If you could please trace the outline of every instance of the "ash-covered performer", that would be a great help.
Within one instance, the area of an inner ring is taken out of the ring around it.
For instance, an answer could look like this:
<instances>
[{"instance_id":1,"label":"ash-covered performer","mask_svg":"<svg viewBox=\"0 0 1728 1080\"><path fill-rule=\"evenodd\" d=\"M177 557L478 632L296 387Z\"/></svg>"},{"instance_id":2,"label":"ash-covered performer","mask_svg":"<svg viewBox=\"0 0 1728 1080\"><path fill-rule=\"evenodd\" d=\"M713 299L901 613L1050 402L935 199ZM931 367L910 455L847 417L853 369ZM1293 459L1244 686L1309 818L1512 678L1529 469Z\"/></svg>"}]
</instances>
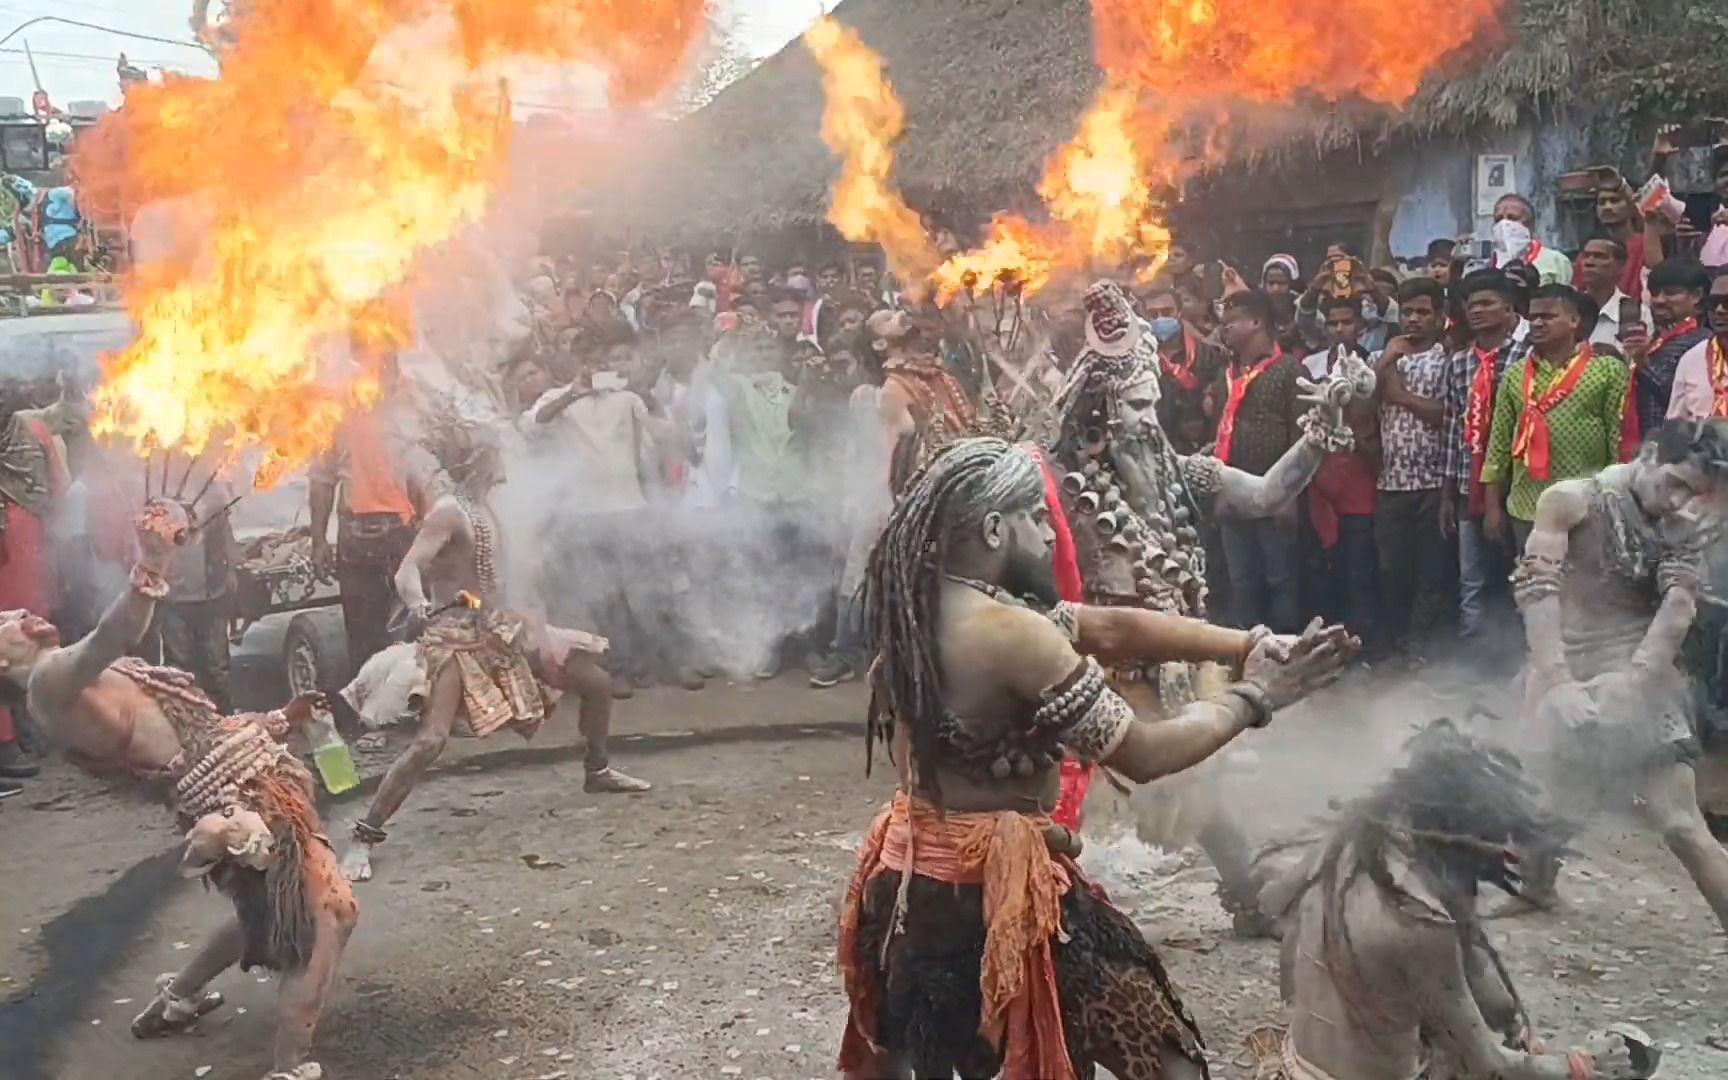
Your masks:
<instances>
[{"instance_id":1,"label":"ash-covered performer","mask_svg":"<svg viewBox=\"0 0 1728 1080\"><path fill-rule=\"evenodd\" d=\"M1150 611L1058 605L1035 610L1055 597L1044 476L1032 449L976 437L953 443L911 480L871 555L865 586L868 634L874 650L870 738L889 742L901 788L868 833L841 917L839 960L851 1005L839 1065L849 1078L1000 1076L1008 1080L1070 1080L1103 1066L1121 1080L1207 1077L1203 1043L1154 952L1132 923L1078 873L1078 838L1048 817L1058 795L1057 765L1067 752L1141 783L1190 767L1334 675L1355 645L1341 628L1313 627L1299 639L1228 629ZM1139 723L1128 704L1108 687L1095 655L1121 662L1235 657L1239 680L1160 724Z\"/></svg>"},{"instance_id":2,"label":"ash-covered performer","mask_svg":"<svg viewBox=\"0 0 1728 1080\"><path fill-rule=\"evenodd\" d=\"M440 425L434 451L454 488L432 506L395 578L401 601L423 626L416 649L389 653L386 662L418 665L420 724L412 744L388 770L368 811L353 826L353 842L341 864L350 881L371 878L371 848L386 839L385 826L428 768L441 756L451 736L486 737L507 726L529 739L537 733L564 690L580 699L579 727L586 741L584 790L599 793L639 793L651 786L611 767L606 749L611 720L610 678L596 660L607 651L606 639L580 631L546 625L539 612L512 612L502 572L504 540L489 500L493 489L504 482L503 457L494 432L481 425L447 417ZM365 688L389 682L393 674L363 671L343 697L363 710Z\"/></svg>"},{"instance_id":3,"label":"ash-covered performer","mask_svg":"<svg viewBox=\"0 0 1728 1080\"><path fill-rule=\"evenodd\" d=\"M1557 834L1515 759L1463 735L1447 721L1436 721L1410 741L1408 761L1368 794L1349 805L1318 847L1267 890L1266 904L1294 920L1285 933L1280 975L1290 1019L1281 1041L1267 1040L1255 1080L1448 1080L1460 1076L1523 1080L1612 1080L1649 1074L1633 1068L1632 1048L1619 1037L1597 1038L1567 1053L1539 1054L1517 992L1477 917L1477 896L1485 884L1516 896L1520 888L1515 850L1548 841Z\"/></svg>"},{"instance_id":4,"label":"ash-covered performer","mask_svg":"<svg viewBox=\"0 0 1728 1080\"><path fill-rule=\"evenodd\" d=\"M152 667L125 654L142 638L167 587L167 575L191 527L179 504L153 501L137 520L138 555L127 589L110 604L93 633L63 648L56 627L27 611L0 615L0 689L27 698L33 716L71 762L97 775L128 777L162 788L188 836L181 871L204 879L233 902L236 914L181 971L158 979L156 998L131 1026L134 1035L145 1039L184 1031L223 1001L205 987L229 966L262 967L282 974L271 1080L318 1080L323 1070L307 1060L316 1024L336 978L338 963L357 921L357 906L319 823L311 775L281 741L312 714L317 696L306 696L273 713L223 716L184 671Z\"/></svg>"},{"instance_id":5,"label":"ash-covered performer","mask_svg":"<svg viewBox=\"0 0 1728 1080\"><path fill-rule=\"evenodd\" d=\"M1603 808L1622 808L1635 795L1643 814L1694 880L1718 920L1728 929L1728 851L1712 837L1698 804L1695 764L1700 754L1689 683L1677 663L1703 588L1705 549L1720 538L1728 480L1728 420L1669 421L1643 444L1636 459L1583 479L1564 481L1544 492L1537 503L1534 527L1512 580L1531 649L1525 696L1526 729L1541 745L1545 784L1559 809L1572 819ZM1537 851L1530 900L1552 903L1558 866L1557 850Z\"/></svg>"},{"instance_id":6,"label":"ash-covered performer","mask_svg":"<svg viewBox=\"0 0 1728 1080\"><path fill-rule=\"evenodd\" d=\"M1374 372L1356 356L1344 357L1321 384L1297 380L1312 407L1301 420L1303 435L1262 477L1229 467L1214 456L1177 454L1157 417L1160 387L1158 358L1119 286L1104 280L1085 292L1084 349L1070 366L1068 381L1055 401L1056 427L1051 457L1061 475L1062 505L1074 542L1085 602L1106 608L1147 609L1173 616L1204 618L1209 614L1207 568L1201 531L1206 519L1253 520L1284 512L1315 475L1329 453L1351 448L1353 437L1343 406L1373 393ZM1140 833L1166 848L1198 841L1220 872L1220 896L1242 934L1268 933L1272 928L1258 915L1249 844L1225 809L1217 777L1195 773L1135 793L1133 803ZM1193 702L1222 688L1217 656L1129 657L1107 664L1111 684L1145 720L1179 715ZM1071 769L1064 777L1064 824L1079 824L1070 817L1089 778Z\"/></svg>"}]
</instances>

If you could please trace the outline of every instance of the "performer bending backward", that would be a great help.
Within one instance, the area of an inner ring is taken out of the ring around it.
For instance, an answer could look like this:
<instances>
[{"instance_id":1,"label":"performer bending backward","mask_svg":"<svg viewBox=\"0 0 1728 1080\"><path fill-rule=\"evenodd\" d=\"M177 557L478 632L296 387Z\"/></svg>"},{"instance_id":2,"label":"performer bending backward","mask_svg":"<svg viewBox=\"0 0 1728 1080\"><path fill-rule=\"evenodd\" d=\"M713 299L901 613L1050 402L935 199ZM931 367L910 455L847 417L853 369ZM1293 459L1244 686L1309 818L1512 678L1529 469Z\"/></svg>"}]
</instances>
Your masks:
<instances>
[{"instance_id":1,"label":"performer bending backward","mask_svg":"<svg viewBox=\"0 0 1728 1080\"><path fill-rule=\"evenodd\" d=\"M1301 419L1302 435L1262 477L1229 467L1210 454L1178 455L1158 420L1160 360L1119 286L1102 280L1083 295L1084 343L1055 402L1051 458L1063 475L1059 488L1087 604L1201 618L1209 615L1208 577L1202 531L1206 519L1251 520L1285 513L1331 452L1349 449L1353 438L1343 408L1373 393L1374 371L1355 357L1345 358L1321 384L1297 380L1310 407ZM1197 773L1136 792L1133 801L1139 832L1147 840L1169 848L1197 841L1220 872L1220 896L1242 934L1268 933L1271 927L1258 915L1248 842L1228 812L1217 776ZM1145 720L1181 715L1189 704L1222 688L1217 656L1161 657L1130 656L1106 662L1110 683ZM1257 305L1230 308L1230 320L1246 356L1274 356L1271 326ZM1087 779L1083 771L1065 769L1061 821L1075 826Z\"/></svg>"},{"instance_id":2,"label":"performer bending backward","mask_svg":"<svg viewBox=\"0 0 1728 1080\"><path fill-rule=\"evenodd\" d=\"M220 994L204 990L214 977L237 963L244 969L260 966L283 974L271 1080L318 1080L323 1070L307 1058L320 1013L334 983L340 958L357 921L357 907L316 814L312 777L280 740L311 715L317 697L306 696L273 713L222 716L186 672L152 667L125 654L141 640L167 587L166 575L190 526L179 504L152 502L137 522L139 554L127 590L112 602L91 635L62 648L56 627L36 615L19 611L0 616L0 689L16 698L26 693L31 713L72 762L97 775L130 777L161 787L188 833L182 872L205 878L234 903L236 914L179 973L161 976L156 997L131 1027L140 1039L180 1032L223 1002Z\"/></svg>"},{"instance_id":3,"label":"performer bending backward","mask_svg":"<svg viewBox=\"0 0 1728 1080\"><path fill-rule=\"evenodd\" d=\"M1699 807L1694 767L1700 753L1689 684L1676 664L1702 592L1705 546L1719 541L1728 486L1728 419L1669 421L1644 443L1635 460L1551 487L1537 501L1533 530L1513 578L1515 595L1523 615L1531 653L1526 692L1527 727L1541 745L1546 785L1561 811L1576 818L1604 807L1624 806L1628 794L1636 794L1644 815L1689 873L1720 922L1728 930L1728 851L1712 837ZM1557 847L1539 853L1529 898L1551 902L1558 869Z\"/></svg>"},{"instance_id":4,"label":"performer bending backward","mask_svg":"<svg viewBox=\"0 0 1728 1080\"><path fill-rule=\"evenodd\" d=\"M1057 605L1045 612L1027 604L1053 601L1052 544L1041 466L1032 449L979 437L953 443L911 480L872 553L865 588L868 632L874 649L870 738L889 742L901 788L869 832L841 915L839 959L851 1005L839 1067L852 1078L967 1075L1042 1080L1087 1076L1100 1064L1122 1080L1207 1076L1203 1042L1157 957L1132 923L1079 875L1075 834L1048 818L1058 796L1057 766L1066 752L1142 783L1192 766L1336 674L1356 644L1341 628L1311 627L1300 639L1227 629L1149 611ZM1127 703L1110 688L1094 655L1118 661L1238 657L1237 682L1158 724L1138 723Z\"/></svg>"},{"instance_id":5,"label":"performer bending backward","mask_svg":"<svg viewBox=\"0 0 1728 1080\"><path fill-rule=\"evenodd\" d=\"M606 750L611 718L610 678L595 659L607 651L606 639L580 631L549 626L506 609L502 540L488 496L504 480L502 452L492 432L478 424L447 418L435 451L456 490L441 497L429 512L395 578L403 603L424 627L416 649L386 651L374 663L418 665L416 698L423 703L419 729L413 743L388 770L368 811L353 827L353 844L343 858L343 871L352 882L371 878L370 849L387 838L384 827L424 773L444 751L450 736L485 737L509 725L528 739L538 732L563 690L580 697L579 725L587 741L585 791L632 794L649 790L650 784L611 768ZM369 688L394 681L395 673L363 669L343 696L360 711Z\"/></svg>"}]
</instances>

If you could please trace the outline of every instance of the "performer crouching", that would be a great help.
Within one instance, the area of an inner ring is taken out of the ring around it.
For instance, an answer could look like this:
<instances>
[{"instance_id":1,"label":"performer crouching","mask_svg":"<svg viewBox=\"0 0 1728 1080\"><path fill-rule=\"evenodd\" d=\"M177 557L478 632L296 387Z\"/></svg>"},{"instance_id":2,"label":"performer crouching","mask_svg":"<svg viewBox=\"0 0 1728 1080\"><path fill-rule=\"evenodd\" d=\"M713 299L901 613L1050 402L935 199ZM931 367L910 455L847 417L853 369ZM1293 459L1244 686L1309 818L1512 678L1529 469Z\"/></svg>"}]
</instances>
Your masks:
<instances>
[{"instance_id":1,"label":"performer crouching","mask_svg":"<svg viewBox=\"0 0 1728 1080\"><path fill-rule=\"evenodd\" d=\"M308 695L273 713L223 716L185 671L153 667L124 654L142 638L167 587L165 574L191 528L178 504L151 503L138 521L139 556L127 590L111 603L96 629L74 645L61 648L57 628L35 614L19 611L0 614L0 690L26 694L32 714L72 762L97 775L130 777L163 787L188 837L181 871L204 879L233 902L236 914L178 974L162 975L154 1001L132 1023L133 1034L143 1039L184 1031L223 1001L204 987L233 964L282 973L273 1068L265 1080L319 1080L323 1069L307 1059L317 1021L336 978L338 963L357 921L357 907L317 817L312 777L282 742L293 727L309 718L318 699Z\"/></svg>"},{"instance_id":2,"label":"performer crouching","mask_svg":"<svg viewBox=\"0 0 1728 1080\"><path fill-rule=\"evenodd\" d=\"M1078 838L1048 818L1058 796L1058 764L1067 751L1141 783L1191 767L1335 674L1356 645L1341 628L1312 627L1300 639L1226 629L1160 612L1057 604L1046 614L1018 599L1053 600L1050 530L1040 467L1032 452L991 438L955 442L910 481L872 554L865 586L868 630L876 652L870 734L890 742L901 788L866 839L841 917L839 959L851 1005L839 1066L850 1077L993 1075L1019 1080L1088 1076L1100 1064L1122 1080L1207 1076L1203 1041L1155 954L1128 917L1112 908L1077 869ZM1142 723L1106 682L1095 656L1157 660L1231 659L1240 681L1157 724Z\"/></svg>"},{"instance_id":3,"label":"performer crouching","mask_svg":"<svg viewBox=\"0 0 1728 1080\"><path fill-rule=\"evenodd\" d=\"M353 827L353 844L342 860L343 873L353 882L371 878L370 848L387 838L384 828L426 770L442 755L450 736L486 737L509 725L527 739L536 734L564 690L580 697L579 727L587 742L585 791L630 794L650 790L649 784L610 767L606 749L611 717L610 678L595 659L607 650L606 639L577 630L547 626L542 619L507 611L500 567L503 556L497 521L488 503L490 492L504 480L502 452L491 432L478 425L453 421L445 423L435 452L456 490L441 497L427 515L395 577L399 595L424 628L416 649L382 654L376 662L417 664L421 721L415 740L387 772L368 811ZM389 674L364 669L344 695L358 709L362 688L390 680Z\"/></svg>"}]
</instances>

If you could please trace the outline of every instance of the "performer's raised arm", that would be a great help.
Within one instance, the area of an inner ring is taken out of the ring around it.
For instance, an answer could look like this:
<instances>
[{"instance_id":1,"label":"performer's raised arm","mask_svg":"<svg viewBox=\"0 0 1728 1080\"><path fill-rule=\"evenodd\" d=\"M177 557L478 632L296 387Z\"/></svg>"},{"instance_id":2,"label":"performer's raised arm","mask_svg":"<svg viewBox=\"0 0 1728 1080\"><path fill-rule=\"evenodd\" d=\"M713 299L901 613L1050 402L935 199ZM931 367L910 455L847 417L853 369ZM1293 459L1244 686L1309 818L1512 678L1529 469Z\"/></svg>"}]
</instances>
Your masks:
<instances>
[{"instance_id":1,"label":"performer's raised arm","mask_svg":"<svg viewBox=\"0 0 1728 1080\"><path fill-rule=\"evenodd\" d=\"M137 519L138 559L130 574L128 587L111 603L92 632L72 646L49 653L31 676L31 694L45 703L61 703L77 695L115 661L126 655L144 636L154 615L156 602L168 593L167 572L177 549L189 536L190 522L180 505L165 501L151 501Z\"/></svg>"},{"instance_id":2,"label":"performer's raised arm","mask_svg":"<svg viewBox=\"0 0 1728 1080\"><path fill-rule=\"evenodd\" d=\"M1352 448L1353 437L1344 415L1346 406L1355 398L1366 398L1374 392L1375 374L1360 358L1350 355L1342 358L1335 372L1320 383L1298 377L1297 384L1302 391L1297 400L1311 405L1299 422L1304 434L1261 476L1222 464L1190 458L1184 460L1184 470L1191 480L1199 473L1216 470L1214 512L1219 518L1254 519L1274 516L1285 511L1312 480L1329 453ZM1202 488L1208 486L1205 476L1200 476Z\"/></svg>"}]
</instances>

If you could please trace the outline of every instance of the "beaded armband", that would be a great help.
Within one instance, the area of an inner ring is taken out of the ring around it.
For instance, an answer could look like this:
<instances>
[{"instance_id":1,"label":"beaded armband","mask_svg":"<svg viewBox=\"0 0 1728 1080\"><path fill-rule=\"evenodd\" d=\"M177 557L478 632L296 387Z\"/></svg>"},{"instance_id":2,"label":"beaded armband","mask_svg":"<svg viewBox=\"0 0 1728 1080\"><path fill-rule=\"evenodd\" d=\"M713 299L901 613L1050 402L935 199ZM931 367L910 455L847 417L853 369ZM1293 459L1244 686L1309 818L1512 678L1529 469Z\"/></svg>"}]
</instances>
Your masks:
<instances>
[{"instance_id":1,"label":"beaded armband","mask_svg":"<svg viewBox=\"0 0 1728 1080\"><path fill-rule=\"evenodd\" d=\"M1513 593L1516 603L1521 608L1558 595L1563 581L1563 562L1548 555L1526 553L1520 558L1512 576Z\"/></svg>"},{"instance_id":2,"label":"beaded armband","mask_svg":"<svg viewBox=\"0 0 1728 1080\"><path fill-rule=\"evenodd\" d=\"M1071 644L1079 641L1079 607L1070 601L1061 601L1047 612L1047 616L1065 635Z\"/></svg>"},{"instance_id":3,"label":"beaded armband","mask_svg":"<svg viewBox=\"0 0 1728 1080\"><path fill-rule=\"evenodd\" d=\"M1222 480L1223 462L1209 454L1201 454L1184 456L1180 460L1184 481L1195 494L1209 496L1218 494L1222 488Z\"/></svg>"}]
</instances>

